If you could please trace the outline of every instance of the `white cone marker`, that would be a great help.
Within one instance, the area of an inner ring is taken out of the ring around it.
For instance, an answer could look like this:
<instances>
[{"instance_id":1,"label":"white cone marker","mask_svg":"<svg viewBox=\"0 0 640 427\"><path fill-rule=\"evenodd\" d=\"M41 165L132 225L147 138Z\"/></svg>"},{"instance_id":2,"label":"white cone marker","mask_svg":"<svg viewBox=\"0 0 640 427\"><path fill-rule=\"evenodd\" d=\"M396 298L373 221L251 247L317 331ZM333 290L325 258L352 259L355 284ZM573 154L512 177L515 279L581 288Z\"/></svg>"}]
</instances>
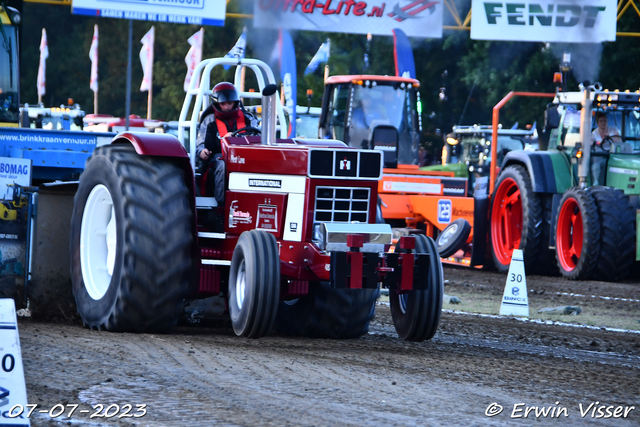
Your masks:
<instances>
[{"instance_id":1,"label":"white cone marker","mask_svg":"<svg viewBox=\"0 0 640 427\"><path fill-rule=\"evenodd\" d=\"M516 248L513 252L500 310L500 315L509 315L529 317L528 295L527 290L524 264L523 251Z\"/></svg>"},{"instance_id":2,"label":"white cone marker","mask_svg":"<svg viewBox=\"0 0 640 427\"><path fill-rule=\"evenodd\" d=\"M29 411L27 397L19 337L15 305L13 299L0 299L0 426L30 426L30 420L24 415ZM12 418L11 414L18 415Z\"/></svg>"}]
</instances>

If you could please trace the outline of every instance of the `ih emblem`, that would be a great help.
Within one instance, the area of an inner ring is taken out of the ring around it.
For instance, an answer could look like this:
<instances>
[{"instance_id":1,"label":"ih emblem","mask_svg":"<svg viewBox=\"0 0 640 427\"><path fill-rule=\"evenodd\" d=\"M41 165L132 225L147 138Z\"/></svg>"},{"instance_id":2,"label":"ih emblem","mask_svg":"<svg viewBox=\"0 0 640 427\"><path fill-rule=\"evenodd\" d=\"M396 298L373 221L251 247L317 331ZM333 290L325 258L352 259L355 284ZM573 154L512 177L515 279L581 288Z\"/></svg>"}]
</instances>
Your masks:
<instances>
[{"instance_id":1,"label":"ih emblem","mask_svg":"<svg viewBox=\"0 0 640 427\"><path fill-rule=\"evenodd\" d=\"M350 170L351 168L351 162L345 157L344 159L340 161L340 170Z\"/></svg>"}]
</instances>

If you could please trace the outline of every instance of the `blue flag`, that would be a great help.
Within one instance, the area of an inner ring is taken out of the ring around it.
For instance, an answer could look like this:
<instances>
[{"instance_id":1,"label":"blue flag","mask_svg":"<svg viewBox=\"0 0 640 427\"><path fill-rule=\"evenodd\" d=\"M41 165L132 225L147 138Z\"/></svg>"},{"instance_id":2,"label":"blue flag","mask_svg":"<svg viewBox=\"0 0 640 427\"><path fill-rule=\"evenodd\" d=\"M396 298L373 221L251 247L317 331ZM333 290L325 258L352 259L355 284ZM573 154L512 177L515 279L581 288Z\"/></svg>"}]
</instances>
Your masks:
<instances>
[{"instance_id":1,"label":"blue flag","mask_svg":"<svg viewBox=\"0 0 640 427\"><path fill-rule=\"evenodd\" d=\"M244 27L241 35L234 46L229 52L229 53L225 55L225 58L245 58L246 42L246 27ZM228 65L224 65L224 69L227 70L231 67Z\"/></svg>"},{"instance_id":2,"label":"blue flag","mask_svg":"<svg viewBox=\"0 0 640 427\"><path fill-rule=\"evenodd\" d=\"M286 108L288 112L290 125L287 137L292 138L296 136L296 116L297 94L296 62L294 46L289 31L280 29L279 50L280 70L286 104Z\"/></svg>"},{"instance_id":3,"label":"blue flag","mask_svg":"<svg viewBox=\"0 0 640 427\"><path fill-rule=\"evenodd\" d=\"M330 54L330 41L328 38L327 41L321 45L316 53L308 65L304 73L306 75L315 71L321 62L327 62L329 58Z\"/></svg>"},{"instance_id":4,"label":"blue flag","mask_svg":"<svg viewBox=\"0 0 640 427\"><path fill-rule=\"evenodd\" d=\"M411 44L408 38L402 30L397 28L392 30L394 35L394 56L396 72L396 76L403 76L410 77L415 79L416 77L414 58Z\"/></svg>"}]
</instances>

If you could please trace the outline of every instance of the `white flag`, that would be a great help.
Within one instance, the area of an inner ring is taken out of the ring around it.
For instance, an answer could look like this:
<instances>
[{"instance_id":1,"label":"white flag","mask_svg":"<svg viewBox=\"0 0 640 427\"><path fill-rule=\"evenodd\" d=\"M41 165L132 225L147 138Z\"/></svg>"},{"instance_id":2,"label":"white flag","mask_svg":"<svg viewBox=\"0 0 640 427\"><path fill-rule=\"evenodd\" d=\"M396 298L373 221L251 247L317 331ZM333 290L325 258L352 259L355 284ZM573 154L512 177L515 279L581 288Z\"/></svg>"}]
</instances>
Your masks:
<instances>
[{"instance_id":1,"label":"white flag","mask_svg":"<svg viewBox=\"0 0 640 427\"><path fill-rule=\"evenodd\" d=\"M201 62L202 56L202 49L204 29L200 30L191 36L188 40L188 42L191 46L185 58L185 62L188 68L184 83L184 91L187 91L194 71L196 66ZM198 87L199 82L195 82L195 87Z\"/></svg>"},{"instance_id":2,"label":"white flag","mask_svg":"<svg viewBox=\"0 0 640 427\"><path fill-rule=\"evenodd\" d=\"M45 66L45 62L49 55L47 40L46 31L43 27L41 41L39 49L40 51L40 59L37 80L37 92L39 96L45 95L46 77Z\"/></svg>"},{"instance_id":3,"label":"white flag","mask_svg":"<svg viewBox=\"0 0 640 427\"><path fill-rule=\"evenodd\" d=\"M92 91L97 92L98 90L98 28L97 23L94 27L94 33L90 49L89 56L91 60L91 68L90 87Z\"/></svg>"},{"instance_id":4,"label":"white flag","mask_svg":"<svg viewBox=\"0 0 640 427\"><path fill-rule=\"evenodd\" d=\"M328 38L327 41L321 45L316 53L308 65L304 73L306 75L315 71L321 62L326 62L329 60L330 52L330 41Z\"/></svg>"},{"instance_id":5,"label":"white flag","mask_svg":"<svg viewBox=\"0 0 640 427\"><path fill-rule=\"evenodd\" d=\"M245 57L246 43L246 27L244 27L242 33L233 47L225 56L225 58L236 58L241 59ZM228 65L223 65L224 69L227 70L231 67Z\"/></svg>"},{"instance_id":6,"label":"white flag","mask_svg":"<svg viewBox=\"0 0 640 427\"><path fill-rule=\"evenodd\" d=\"M148 91L152 86L153 63L154 55L154 41L155 37L154 26L149 30L141 40L143 46L139 54L143 70L143 78L140 91Z\"/></svg>"}]
</instances>

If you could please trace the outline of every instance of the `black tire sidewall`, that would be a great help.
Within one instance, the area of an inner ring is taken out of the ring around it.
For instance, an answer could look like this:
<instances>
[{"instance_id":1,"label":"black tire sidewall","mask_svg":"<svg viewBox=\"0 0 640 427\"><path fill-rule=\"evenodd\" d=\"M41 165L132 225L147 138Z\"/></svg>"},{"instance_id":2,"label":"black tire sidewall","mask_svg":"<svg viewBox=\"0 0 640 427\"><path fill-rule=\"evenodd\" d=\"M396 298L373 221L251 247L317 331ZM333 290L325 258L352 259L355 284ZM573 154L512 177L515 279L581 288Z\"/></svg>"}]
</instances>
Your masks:
<instances>
[{"instance_id":1,"label":"black tire sidewall","mask_svg":"<svg viewBox=\"0 0 640 427\"><path fill-rule=\"evenodd\" d=\"M233 327L236 334L240 335L246 330L253 303L253 288L256 278L256 263L255 244L250 234L245 232L239 238L233 254L230 267L229 284L229 311ZM238 308L237 303L238 294L237 281L239 268L244 260L245 266L245 287L242 308Z\"/></svg>"},{"instance_id":2,"label":"black tire sidewall","mask_svg":"<svg viewBox=\"0 0 640 427\"><path fill-rule=\"evenodd\" d=\"M89 160L83 173L75 196L70 235L70 242L72 287L78 310L84 321L91 327L97 327L106 324L116 302L123 268L124 229L123 198L118 178L113 164L105 155L95 155ZM87 292L83 277L80 256L81 249L80 244L82 221L88 196L95 187L100 184L104 185L110 193L116 217L116 234L117 238L115 264L113 274L106 294L100 300L94 300Z\"/></svg>"},{"instance_id":3,"label":"black tire sidewall","mask_svg":"<svg viewBox=\"0 0 640 427\"><path fill-rule=\"evenodd\" d=\"M442 306L443 290L443 280L442 267L436 244L429 236L416 235L415 253L431 254L429 277L429 286L427 290L413 290L402 294L392 288L389 295L391 311L394 325L399 336L407 341L421 341L432 338L438 326ZM400 307L400 298L404 298L406 303L404 314Z\"/></svg>"}]
</instances>

